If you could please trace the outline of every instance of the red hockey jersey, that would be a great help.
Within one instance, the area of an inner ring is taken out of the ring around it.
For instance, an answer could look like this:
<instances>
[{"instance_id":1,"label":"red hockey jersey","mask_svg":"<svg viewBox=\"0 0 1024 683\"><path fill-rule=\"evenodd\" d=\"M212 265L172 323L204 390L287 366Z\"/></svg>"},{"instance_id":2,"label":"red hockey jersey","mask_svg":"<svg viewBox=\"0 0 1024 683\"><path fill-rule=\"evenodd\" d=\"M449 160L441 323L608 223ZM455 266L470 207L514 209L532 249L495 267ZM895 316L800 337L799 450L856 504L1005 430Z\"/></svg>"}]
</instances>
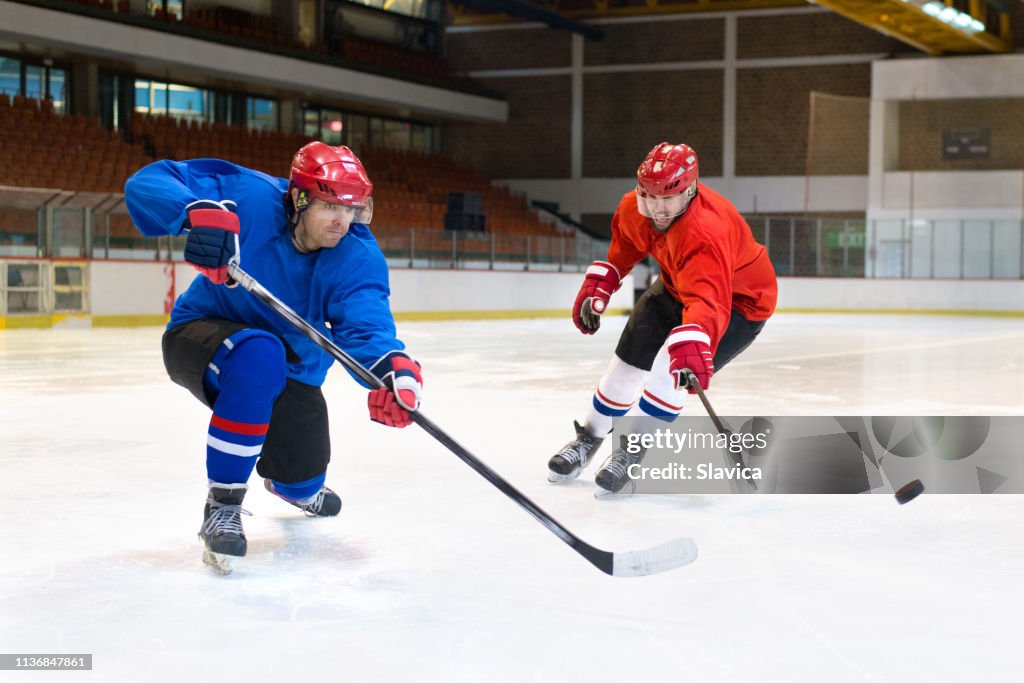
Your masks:
<instances>
[{"instance_id":1,"label":"red hockey jersey","mask_svg":"<svg viewBox=\"0 0 1024 683\"><path fill-rule=\"evenodd\" d=\"M701 184L699 191L684 214L675 221L666 233L656 232L649 219L639 214L635 191L623 195L612 221L612 236L608 259L624 277L646 254L651 254L661 267L661 275L667 291L684 305L681 323L698 323L709 333L713 353L727 328L732 310L736 310L750 321L764 321L773 314L777 298L777 280L765 247L755 241L750 228L734 206L722 196Z\"/></svg>"}]
</instances>

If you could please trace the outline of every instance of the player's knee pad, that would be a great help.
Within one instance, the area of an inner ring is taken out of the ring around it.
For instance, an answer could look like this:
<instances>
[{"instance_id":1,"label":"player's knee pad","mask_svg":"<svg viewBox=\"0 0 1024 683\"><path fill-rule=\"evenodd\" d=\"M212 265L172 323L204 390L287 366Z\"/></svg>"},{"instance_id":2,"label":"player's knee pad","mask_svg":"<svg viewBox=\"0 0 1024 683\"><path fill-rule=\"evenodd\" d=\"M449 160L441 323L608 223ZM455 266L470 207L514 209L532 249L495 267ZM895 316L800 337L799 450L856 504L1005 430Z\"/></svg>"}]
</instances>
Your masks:
<instances>
[{"instance_id":1,"label":"player's knee pad","mask_svg":"<svg viewBox=\"0 0 1024 683\"><path fill-rule=\"evenodd\" d=\"M613 416L624 415L636 400L637 394L649 376L650 372L635 367L628 364L614 355L605 373L599 381L594 400L594 408L603 414Z\"/></svg>"},{"instance_id":2,"label":"player's knee pad","mask_svg":"<svg viewBox=\"0 0 1024 683\"><path fill-rule=\"evenodd\" d=\"M269 397L271 401L279 395L285 386L286 378L286 356L283 343L275 335L259 330L246 330L225 340L226 353L221 357L215 357L214 363L219 362L219 391L247 392L255 396Z\"/></svg>"}]
</instances>

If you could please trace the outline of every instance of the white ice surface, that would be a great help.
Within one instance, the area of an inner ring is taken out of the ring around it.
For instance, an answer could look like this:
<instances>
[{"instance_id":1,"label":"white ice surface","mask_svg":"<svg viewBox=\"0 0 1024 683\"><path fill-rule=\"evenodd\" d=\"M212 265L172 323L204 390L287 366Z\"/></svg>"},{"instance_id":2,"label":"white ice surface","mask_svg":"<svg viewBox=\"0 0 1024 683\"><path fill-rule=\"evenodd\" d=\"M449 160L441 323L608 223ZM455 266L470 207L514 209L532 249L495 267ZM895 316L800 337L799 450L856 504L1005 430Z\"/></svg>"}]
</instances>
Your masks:
<instances>
[{"instance_id":1,"label":"white ice surface","mask_svg":"<svg viewBox=\"0 0 1024 683\"><path fill-rule=\"evenodd\" d=\"M545 460L566 441L613 349L623 319L609 319L597 337L582 337L565 321L405 324L400 331L425 370L425 413L579 536L603 549L634 550L688 534L701 544L698 562L670 573L633 579L607 578L419 429L393 430L368 422L363 391L338 369L326 383L335 453L327 481L345 500L340 518L309 520L255 485L246 501L249 554L230 577L215 576L200 563L199 527L205 491L204 448L208 411L163 375L158 329L0 331L0 653L94 653L93 673L0 673L0 680L149 681L663 681L849 682L1020 681L1024 672L1019 650L1024 623L1024 501L1016 496L924 496L901 508L889 496L649 497L593 499L592 471L570 486L554 487L545 481ZM740 359L716 376L709 396L720 414L1024 414L1024 324L1013 319L779 315Z\"/></svg>"}]
</instances>

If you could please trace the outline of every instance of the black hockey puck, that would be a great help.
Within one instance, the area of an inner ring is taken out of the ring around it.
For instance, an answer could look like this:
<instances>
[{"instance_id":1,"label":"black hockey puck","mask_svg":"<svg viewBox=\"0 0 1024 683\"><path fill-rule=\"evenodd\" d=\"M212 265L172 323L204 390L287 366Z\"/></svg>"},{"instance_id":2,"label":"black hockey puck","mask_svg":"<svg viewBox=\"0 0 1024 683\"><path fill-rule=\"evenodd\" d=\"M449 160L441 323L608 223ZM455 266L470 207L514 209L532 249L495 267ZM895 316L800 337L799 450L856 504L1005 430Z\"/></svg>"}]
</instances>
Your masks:
<instances>
[{"instance_id":1,"label":"black hockey puck","mask_svg":"<svg viewBox=\"0 0 1024 683\"><path fill-rule=\"evenodd\" d=\"M925 489L923 484L920 480L916 479L903 486L895 492L894 496L897 502L901 505L905 504L923 493Z\"/></svg>"}]
</instances>

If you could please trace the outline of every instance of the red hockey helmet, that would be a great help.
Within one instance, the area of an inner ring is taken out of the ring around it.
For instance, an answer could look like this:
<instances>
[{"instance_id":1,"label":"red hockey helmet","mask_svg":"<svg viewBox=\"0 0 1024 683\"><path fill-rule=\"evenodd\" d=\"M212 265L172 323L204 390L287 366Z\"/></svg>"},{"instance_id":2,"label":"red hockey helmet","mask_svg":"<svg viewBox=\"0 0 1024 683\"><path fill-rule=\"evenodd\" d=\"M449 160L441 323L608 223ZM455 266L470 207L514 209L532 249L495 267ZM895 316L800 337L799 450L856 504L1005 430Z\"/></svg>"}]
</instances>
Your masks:
<instances>
[{"instance_id":1,"label":"red hockey helmet","mask_svg":"<svg viewBox=\"0 0 1024 683\"><path fill-rule=\"evenodd\" d=\"M303 146L295 155L291 163L290 186L300 189L300 195L296 202L296 209L304 209L312 197L329 203L360 208L357 220L368 224L372 211L372 184L362 164L356 155L346 146L333 147L322 142L316 141Z\"/></svg>"},{"instance_id":2,"label":"red hockey helmet","mask_svg":"<svg viewBox=\"0 0 1024 683\"><path fill-rule=\"evenodd\" d=\"M646 194L663 196L676 194L687 190L698 177L698 162L696 154L693 149L684 144L673 145L663 141L652 149L637 170L638 188Z\"/></svg>"},{"instance_id":3,"label":"red hockey helmet","mask_svg":"<svg viewBox=\"0 0 1024 683\"><path fill-rule=\"evenodd\" d=\"M685 211L696 192L696 183L698 179L698 162L696 154L690 147L684 144L673 145L664 141L655 146L636 170L638 182L636 189L639 210L641 214L654 220L656 224L666 225Z\"/></svg>"}]
</instances>

